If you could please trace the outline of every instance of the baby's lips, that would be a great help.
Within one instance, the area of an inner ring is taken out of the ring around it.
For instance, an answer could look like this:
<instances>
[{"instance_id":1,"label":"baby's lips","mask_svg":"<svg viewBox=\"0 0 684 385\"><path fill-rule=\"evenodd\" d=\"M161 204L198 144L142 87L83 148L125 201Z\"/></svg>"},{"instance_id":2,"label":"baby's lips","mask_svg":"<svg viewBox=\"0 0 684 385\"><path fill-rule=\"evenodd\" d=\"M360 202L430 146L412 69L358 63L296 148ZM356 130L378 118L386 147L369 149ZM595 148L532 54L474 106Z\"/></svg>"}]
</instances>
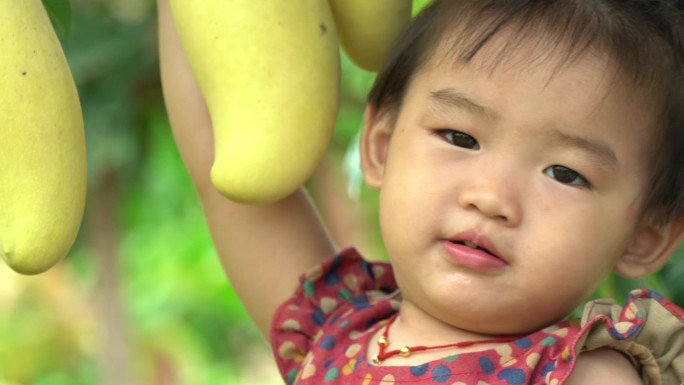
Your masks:
<instances>
[{"instance_id":1,"label":"baby's lips","mask_svg":"<svg viewBox=\"0 0 684 385\"><path fill-rule=\"evenodd\" d=\"M501 257L501 253L497 249L489 237L483 233L475 230L470 230L458 233L448 238L449 242L459 243L471 247L476 246L474 247L482 250L495 257L506 261L506 259Z\"/></svg>"}]
</instances>

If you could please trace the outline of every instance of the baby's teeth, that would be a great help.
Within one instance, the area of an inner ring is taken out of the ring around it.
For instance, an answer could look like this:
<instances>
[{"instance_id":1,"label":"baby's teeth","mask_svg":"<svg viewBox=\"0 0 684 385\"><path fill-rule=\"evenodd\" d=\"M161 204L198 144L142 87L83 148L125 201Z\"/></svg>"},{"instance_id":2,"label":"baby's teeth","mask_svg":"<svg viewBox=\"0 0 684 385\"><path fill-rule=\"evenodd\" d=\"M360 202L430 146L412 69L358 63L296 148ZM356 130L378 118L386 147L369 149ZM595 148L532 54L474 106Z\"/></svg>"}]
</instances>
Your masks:
<instances>
[{"instance_id":1,"label":"baby's teeth","mask_svg":"<svg viewBox=\"0 0 684 385\"><path fill-rule=\"evenodd\" d=\"M477 248L477 245L469 241L464 241L464 245L465 245L472 248Z\"/></svg>"}]
</instances>

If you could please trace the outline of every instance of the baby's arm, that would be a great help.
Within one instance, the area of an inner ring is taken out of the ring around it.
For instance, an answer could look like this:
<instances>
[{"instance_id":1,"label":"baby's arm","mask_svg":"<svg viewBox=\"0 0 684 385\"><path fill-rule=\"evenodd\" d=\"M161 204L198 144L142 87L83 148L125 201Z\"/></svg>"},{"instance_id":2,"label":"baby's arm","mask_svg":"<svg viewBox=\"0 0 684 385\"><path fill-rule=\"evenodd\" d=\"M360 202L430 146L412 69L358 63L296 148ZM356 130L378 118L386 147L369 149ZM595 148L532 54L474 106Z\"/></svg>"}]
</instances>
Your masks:
<instances>
[{"instance_id":1,"label":"baby's arm","mask_svg":"<svg viewBox=\"0 0 684 385\"><path fill-rule=\"evenodd\" d=\"M583 353L578 356L576 366L573 372L566 382L567 385L603 385L610 384L633 385L642 385L643 383L638 373L625 356L614 350L605 348Z\"/></svg>"},{"instance_id":2,"label":"baby's arm","mask_svg":"<svg viewBox=\"0 0 684 385\"><path fill-rule=\"evenodd\" d=\"M191 71L172 20L168 0L158 0L159 40L162 83L165 101L174 136L181 155L198 192L215 247L232 285L259 329L264 335L268 334L271 319L278 305L294 292L298 276L336 251L305 191L301 188L288 198L274 204L262 206L251 206L234 203L223 197L213 188L209 177L214 151L210 118L205 103Z\"/></svg>"}]
</instances>

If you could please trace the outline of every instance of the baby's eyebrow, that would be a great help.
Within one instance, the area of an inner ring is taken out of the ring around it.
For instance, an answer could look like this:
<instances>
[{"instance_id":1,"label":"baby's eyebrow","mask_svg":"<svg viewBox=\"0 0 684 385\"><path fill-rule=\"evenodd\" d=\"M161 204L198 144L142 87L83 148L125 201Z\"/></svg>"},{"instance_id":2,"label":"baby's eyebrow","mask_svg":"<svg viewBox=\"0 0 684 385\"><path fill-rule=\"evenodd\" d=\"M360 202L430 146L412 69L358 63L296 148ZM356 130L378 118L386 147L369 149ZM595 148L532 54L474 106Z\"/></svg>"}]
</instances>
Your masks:
<instances>
[{"instance_id":1,"label":"baby's eyebrow","mask_svg":"<svg viewBox=\"0 0 684 385\"><path fill-rule=\"evenodd\" d=\"M614 169L618 167L618 159L610 145L599 139L589 138L555 129L550 129L548 133L552 139L565 145L581 149L587 153L604 167ZM496 112L453 88L446 88L434 91L430 91L430 99L433 103L432 105L435 110L439 112L446 112L451 108L457 108L465 110L475 115L480 116L489 120L498 120L499 116Z\"/></svg>"},{"instance_id":2,"label":"baby's eyebrow","mask_svg":"<svg viewBox=\"0 0 684 385\"><path fill-rule=\"evenodd\" d=\"M475 115L491 120L495 120L499 117L494 111L452 88L447 88L430 92L431 99L434 103L437 109L448 108L458 108L463 109Z\"/></svg>"},{"instance_id":3,"label":"baby's eyebrow","mask_svg":"<svg viewBox=\"0 0 684 385\"><path fill-rule=\"evenodd\" d=\"M566 132L556 129L551 129L548 134L554 139L562 144L578 148L590 154L592 158L599 162L606 168L616 169L618 165L618 159L610 145L600 139L588 138Z\"/></svg>"}]
</instances>

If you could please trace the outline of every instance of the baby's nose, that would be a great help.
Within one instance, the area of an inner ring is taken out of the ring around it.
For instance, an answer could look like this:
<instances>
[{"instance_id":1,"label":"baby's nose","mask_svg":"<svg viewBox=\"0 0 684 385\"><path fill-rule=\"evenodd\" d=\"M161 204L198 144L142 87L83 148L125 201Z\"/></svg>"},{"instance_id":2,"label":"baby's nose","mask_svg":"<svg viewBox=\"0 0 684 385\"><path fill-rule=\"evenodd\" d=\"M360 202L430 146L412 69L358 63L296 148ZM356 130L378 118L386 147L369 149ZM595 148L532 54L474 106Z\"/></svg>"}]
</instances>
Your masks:
<instances>
[{"instance_id":1,"label":"baby's nose","mask_svg":"<svg viewBox=\"0 0 684 385\"><path fill-rule=\"evenodd\" d=\"M463 187L459 194L458 201L461 206L468 210L474 210L486 217L503 223L508 226L514 226L519 223L522 217L522 211L521 206L515 185L505 178L501 178L486 172L478 176L474 180Z\"/></svg>"}]
</instances>

